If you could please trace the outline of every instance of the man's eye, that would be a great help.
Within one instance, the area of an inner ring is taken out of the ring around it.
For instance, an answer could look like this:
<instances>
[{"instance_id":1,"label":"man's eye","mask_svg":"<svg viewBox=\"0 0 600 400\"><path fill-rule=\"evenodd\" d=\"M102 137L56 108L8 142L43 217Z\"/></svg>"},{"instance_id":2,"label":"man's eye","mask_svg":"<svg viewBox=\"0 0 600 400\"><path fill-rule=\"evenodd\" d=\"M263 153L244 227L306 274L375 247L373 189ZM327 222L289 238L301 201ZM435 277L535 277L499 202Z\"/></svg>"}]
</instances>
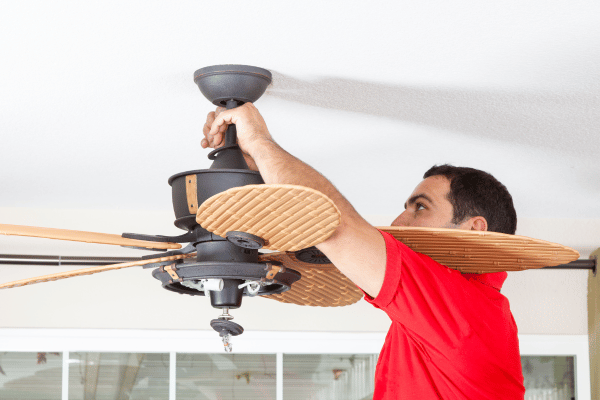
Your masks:
<instances>
[{"instance_id":1,"label":"man's eye","mask_svg":"<svg viewBox=\"0 0 600 400\"><path fill-rule=\"evenodd\" d=\"M415 209L416 211L420 211L421 209L425 209L427 208L423 205L425 204L419 203L415 203Z\"/></svg>"}]
</instances>

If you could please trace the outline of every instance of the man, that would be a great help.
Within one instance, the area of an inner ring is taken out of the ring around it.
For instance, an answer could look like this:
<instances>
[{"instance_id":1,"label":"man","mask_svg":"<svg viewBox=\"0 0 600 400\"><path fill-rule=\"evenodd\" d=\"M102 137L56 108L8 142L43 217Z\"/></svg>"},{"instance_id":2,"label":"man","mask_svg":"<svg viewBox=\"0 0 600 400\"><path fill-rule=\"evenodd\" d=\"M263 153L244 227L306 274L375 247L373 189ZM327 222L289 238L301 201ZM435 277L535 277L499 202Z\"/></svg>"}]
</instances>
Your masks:
<instances>
[{"instance_id":1,"label":"man","mask_svg":"<svg viewBox=\"0 0 600 400\"><path fill-rule=\"evenodd\" d=\"M523 399L524 391L516 327L506 298L498 292L508 274L462 274L411 250L388 234L379 231L364 220L325 177L278 146L271 136L261 115L251 103L231 110L217 109L217 113L209 113L204 129L203 147L219 147L228 124L236 124L239 144L246 155L250 166L259 170L266 184L299 184L319 190L333 200L341 213L340 225L330 238L317 246L343 273L365 292L365 300L389 314L392 323L378 361L374 399L504 399ZM430 169L405 204L406 209L392 225L500 231L513 234L516 228L516 217L510 196L504 187L490 175L476 170L443 166Z\"/></svg>"}]
</instances>

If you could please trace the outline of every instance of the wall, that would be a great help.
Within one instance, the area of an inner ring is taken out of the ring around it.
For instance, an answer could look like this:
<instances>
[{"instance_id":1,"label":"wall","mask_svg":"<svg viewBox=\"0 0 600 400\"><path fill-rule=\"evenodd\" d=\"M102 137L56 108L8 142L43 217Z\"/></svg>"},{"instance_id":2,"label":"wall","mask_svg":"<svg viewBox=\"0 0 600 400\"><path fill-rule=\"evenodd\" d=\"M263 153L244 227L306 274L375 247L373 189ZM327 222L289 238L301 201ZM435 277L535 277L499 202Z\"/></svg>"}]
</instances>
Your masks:
<instances>
[{"instance_id":1,"label":"wall","mask_svg":"<svg viewBox=\"0 0 600 400\"><path fill-rule=\"evenodd\" d=\"M600 276L591 272L588 275L588 328L590 356L590 369L591 391L594 395L593 399L597 400L600 395L600 349L598 345L598 340L600 336ZM600 248L591 254L593 257L600 258Z\"/></svg>"}]
</instances>

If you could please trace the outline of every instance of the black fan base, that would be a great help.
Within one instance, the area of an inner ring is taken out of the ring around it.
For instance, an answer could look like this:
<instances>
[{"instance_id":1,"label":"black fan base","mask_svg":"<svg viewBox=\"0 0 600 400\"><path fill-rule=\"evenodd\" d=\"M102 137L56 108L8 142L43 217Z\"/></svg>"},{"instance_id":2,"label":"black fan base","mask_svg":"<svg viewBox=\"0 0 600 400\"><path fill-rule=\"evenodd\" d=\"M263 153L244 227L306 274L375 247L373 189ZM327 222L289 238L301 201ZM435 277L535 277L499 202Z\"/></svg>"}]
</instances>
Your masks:
<instances>
[{"instance_id":1,"label":"black fan base","mask_svg":"<svg viewBox=\"0 0 600 400\"><path fill-rule=\"evenodd\" d=\"M179 262L174 267L162 266L153 270L152 275L162 282L163 288L178 293L199 296L204 296L206 292L182 285L181 282L188 281L196 283L203 279L223 279L224 286L222 291L209 291L212 306L216 308L229 308L233 309L241 307L242 296L260 296L283 293L291 288L292 284L301 278L300 272L287 268L282 268L271 280L266 276L273 273L274 264L264 263L238 262L206 261L199 262ZM263 284L256 293L251 293L248 287L238 288L247 281L262 282Z\"/></svg>"}]
</instances>

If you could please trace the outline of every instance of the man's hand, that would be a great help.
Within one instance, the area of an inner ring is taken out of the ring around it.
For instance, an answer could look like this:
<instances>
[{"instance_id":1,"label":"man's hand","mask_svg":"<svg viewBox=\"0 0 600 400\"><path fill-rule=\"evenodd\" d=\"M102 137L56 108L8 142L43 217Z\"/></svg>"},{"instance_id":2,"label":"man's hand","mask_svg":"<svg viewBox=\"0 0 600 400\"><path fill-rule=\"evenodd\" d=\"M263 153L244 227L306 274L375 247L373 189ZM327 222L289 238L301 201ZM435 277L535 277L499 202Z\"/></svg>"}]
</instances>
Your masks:
<instances>
[{"instance_id":1,"label":"man's hand","mask_svg":"<svg viewBox=\"0 0 600 400\"><path fill-rule=\"evenodd\" d=\"M218 107L216 111L208 114L206 122L203 128L204 137L201 142L202 148L218 148L224 145L225 132L230 124L236 125L238 143L243 153L249 168L253 170L258 170L254 161L251 155L261 141L273 141L265 122L256 107L251 103L247 103L234 109L227 110L222 107Z\"/></svg>"}]
</instances>

